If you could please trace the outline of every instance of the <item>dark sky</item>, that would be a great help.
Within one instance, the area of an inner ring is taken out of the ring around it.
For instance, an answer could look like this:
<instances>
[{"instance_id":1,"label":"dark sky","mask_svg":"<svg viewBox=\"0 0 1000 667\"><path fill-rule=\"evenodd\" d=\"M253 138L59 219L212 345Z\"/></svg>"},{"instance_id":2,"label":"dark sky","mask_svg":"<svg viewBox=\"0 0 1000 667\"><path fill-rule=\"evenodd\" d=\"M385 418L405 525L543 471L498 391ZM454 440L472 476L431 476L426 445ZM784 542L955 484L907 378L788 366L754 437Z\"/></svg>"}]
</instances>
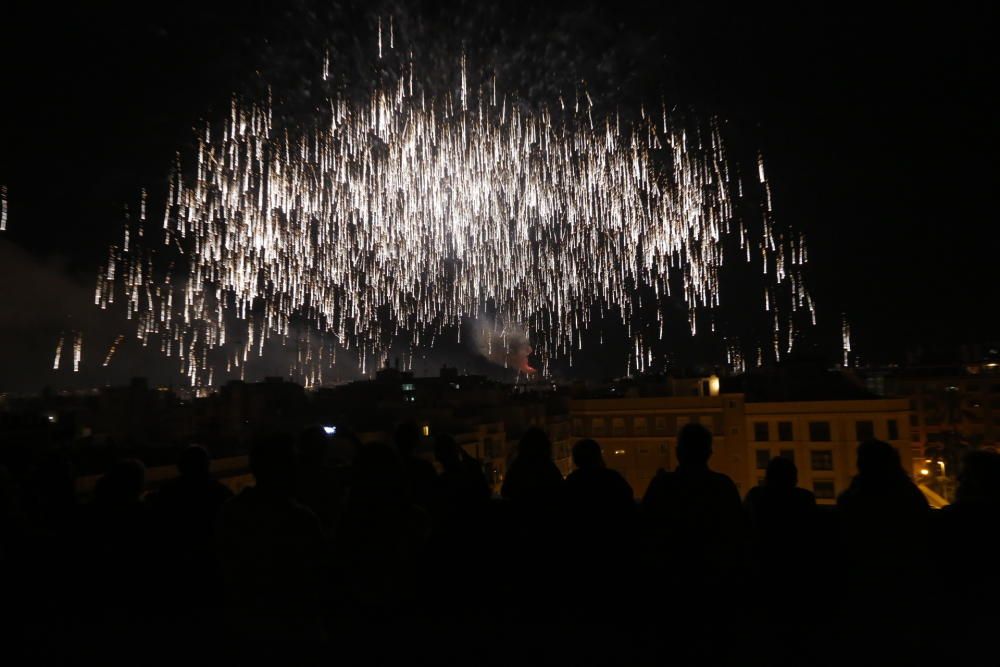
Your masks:
<instances>
[{"instance_id":1,"label":"dark sky","mask_svg":"<svg viewBox=\"0 0 1000 667\"><path fill-rule=\"evenodd\" d=\"M995 259L1000 248L995 209L997 125L990 97L1000 76L994 40L995 15L989 4L946 3L934 8L809 3L806 9L745 7L732 11L706 3L503 3L455 2L408 3L400 24L420 44L470 44L514 87L547 89L583 77L601 101L629 104L662 96L724 116L766 155L778 216L806 232L810 244L811 282L824 321L836 323L844 310L854 325L856 350L868 361L895 360L913 346L1000 340ZM308 106L309 93L300 70L314 68L323 41L362 48L373 32L373 7L393 8L394 3L268 2L103 3L71 9L21 2L4 5L0 41L0 182L9 189L9 229L0 239L0 388L44 384L56 335L70 317L99 320L87 298L98 263L120 232L121 212L146 187L156 212L175 151L190 145L192 126L225 110L231 91L254 92L268 79Z\"/></svg>"}]
</instances>

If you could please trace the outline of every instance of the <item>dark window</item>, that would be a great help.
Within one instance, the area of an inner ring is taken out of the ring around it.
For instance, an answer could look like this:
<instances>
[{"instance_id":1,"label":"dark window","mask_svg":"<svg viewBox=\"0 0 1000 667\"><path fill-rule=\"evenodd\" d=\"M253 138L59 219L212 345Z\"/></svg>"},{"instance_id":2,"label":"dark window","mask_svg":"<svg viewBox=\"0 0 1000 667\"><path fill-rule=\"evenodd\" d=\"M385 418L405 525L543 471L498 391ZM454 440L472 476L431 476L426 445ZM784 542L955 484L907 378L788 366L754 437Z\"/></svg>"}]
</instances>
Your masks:
<instances>
[{"instance_id":1,"label":"dark window","mask_svg":"<svg viewBox=\"0 0 1000 667\"><path fill-rule=\"evenodd\" d=\"M756 459L756 468L759 470L765 470L768 466L770 459L770 454L769 450L763 449L757 449L755 453Z\"/></svg>"},{"instance_id":2,"label":"dark window","mask_svg":"<svg viewBox=\"0 0 1000 667\"><path fill-rule=\"evenodd\" d=\"M969 392L980 392L981 390L981 386L977 383L969 383L965 389Z\"/></svg>"},{"instance_id":3,"label":"dark window","mask_svg":"<svg viewBox=\"0 0 1000 667\"><path fill-rule=\"evenodd\" d=\"M766 422L754 422L753 426L754 428L754 440L758 442L764 442L769 441L769 424Z\"/></svg>"},{"instance_id":4,"label":"dark window","mask_svg":"<svg viewBox=\"0 0 1000 667\"><path fill-rule=\"evenodd\" d=\"M889 419L888 422L888 436L889 440L899 440L899 434L898 423L896 419Z\"/></svg>"},{"instance_id":5,"label":"dark window","mask_svg":"<svg viewBox=\"0 0 1000 667\"><path fill-rule=\"evenodd\" d=\"M911 426L916 426L918 423L918 415L914 414L911 414L909 418Z\"/></svg>"},{"instance_id":6,"label":"dark window","mask_svg":"<svg viewBox=\"0 0 1000 667\"><path fill-rule=\"evenodd\" d=\"M816 480L813 484L813 489L816 499L835 499L835 489L834 482L830 480Z\"/></svg>"},{"instance_id":7,"label":"dark window","mask_svg":"<svg viewBox=\"0 0 1000 667\"><path fill-rule=\"evenodd\" d=\"M778 429L779 441L787 442L793 440L793 431L792 422L788 421L778 422Z\"/></svg>"},{"instance_id":8,"label":"dark window","mask_svg":"<svg viewBox=\"0 0 1000 667\"><path fill-rule=\"evenodd\" d=\"M810 452L811 469L817 471L828 471L833 470L833 452L830 450L814 450Z\"/></svg>"},{"instance_id":9,"label":"dark window","mask_svg":"<svg viewBox=\"0 0 1000 667\"><path fill-rule=\"evenodd\" d=\"M809 422L809 428L810 440L814 442L827 442L831 440L831 432L829 422L821 421L823 422Z\"/></svg>"},{"instance_id":10,"label":"dark window","mask_svg":"<svg viewBox=\"0 0 1000 667\"><path fill-rule=\"evenodd\" d=\"M781 449L780 452L780 457L784 458L794 463L795 461L795 454L794 450L790 449Z\"/></svg>"},{"instance_id":11,"label":"dark window","mask_svg":"<svg viewBox=\"0 0 1000 667\"><path fill-rule=\"evenodd\" d=\"M872 421L864 421L856 421L856 438L858 442L863 442L874 439L875 436L874 431L874 425Z\"/></svg>"}]
</instances>

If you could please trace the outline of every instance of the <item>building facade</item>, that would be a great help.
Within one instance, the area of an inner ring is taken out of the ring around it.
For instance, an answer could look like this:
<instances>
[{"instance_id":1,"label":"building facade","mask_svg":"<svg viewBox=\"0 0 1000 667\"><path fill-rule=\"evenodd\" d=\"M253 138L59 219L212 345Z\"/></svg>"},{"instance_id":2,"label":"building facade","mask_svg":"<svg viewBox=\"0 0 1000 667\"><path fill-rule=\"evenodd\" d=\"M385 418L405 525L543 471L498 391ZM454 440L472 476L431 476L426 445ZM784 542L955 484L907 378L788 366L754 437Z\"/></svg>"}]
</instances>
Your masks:
<instances>
[{"instance_id":1,"label":"building facade","mask_svg":"<svg viewBox=\"0 0 1000 667\"><path fill-rule=\"evenodd\" d=\"M607 464L625 476L637 497L641 497L658 469L673 470L676 466L676 441L678 430L691 421L702 424L713 433L712 469L732 477L742 495L763 480L768 461L777 455L793 459L799 471L799 485L814 492L819 503L831 504L848 485L855 472L856 444L871 437L889 442L900 452L905 469L912 469L908 402L904 399L750 402L740 393L722 393L717 395L584 399L570 401L570 416L574 438L592 438L600 443Z\"/></svg>"}]
</instances>

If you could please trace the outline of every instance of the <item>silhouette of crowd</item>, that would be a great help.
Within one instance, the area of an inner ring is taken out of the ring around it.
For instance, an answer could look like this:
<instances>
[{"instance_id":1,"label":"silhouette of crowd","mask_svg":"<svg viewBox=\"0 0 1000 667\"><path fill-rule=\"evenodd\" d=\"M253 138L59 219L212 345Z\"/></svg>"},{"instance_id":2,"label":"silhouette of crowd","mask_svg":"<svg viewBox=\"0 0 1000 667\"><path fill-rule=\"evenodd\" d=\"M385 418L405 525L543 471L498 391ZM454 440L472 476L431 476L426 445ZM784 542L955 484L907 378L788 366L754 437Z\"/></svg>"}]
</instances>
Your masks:
<instances>
[{"instance_id":1,"label":"silhouette of crowd","mask_svg":"<svg viewBox=\"0 0 1000 667\"><path fill-rule=\"evenodd\" d=\"M669 654L680 664L836 664L863 641L894 636L880 665L933 647L957 655L969 645L966 631L997 616L1000 584L996 563L1000 511L1000 454L979 450L966 458L954 504L934 513L905 472L895 449L882 441L863 442L857 448L857 474L832 509L818 506L812 493L797 486L796 465L784 457L770 460L764 482L741 497L732 479L711 469L712 436L702 425L687 424L678 435L676 470L660 470L638 499L625 478L604 464L600 443L587 439L573 446L574 471L565 479L554 463L548 435L535 427L524 433L497 497L492 495L481 464L446 433L427 440L410 422L397 427L393 442L363 444L344 428L332 436L317 426L292 436L271 434L256 441L248 459L255 484L235 495L210 474L210 453L196 445L180 454L175 478L144 495L144 465L136 459L118 460L98 481L91 502L78 502L72 467L60 460L41 461L19 476L0 466L0 571L8 607L20 610L28 638L128 632L152 638L164 626L187 638L331 640L359 627L463 628L463 639L491 646L492 664L518 661L510 647L546 638L546 623L576 629L574 649L596 660L629 663ZM488 636L486 628L520 628L513 638ZM579 629L598 627L602 641ZM384 642L407 640L387 630Z\"/></svg>"}]
</instances>

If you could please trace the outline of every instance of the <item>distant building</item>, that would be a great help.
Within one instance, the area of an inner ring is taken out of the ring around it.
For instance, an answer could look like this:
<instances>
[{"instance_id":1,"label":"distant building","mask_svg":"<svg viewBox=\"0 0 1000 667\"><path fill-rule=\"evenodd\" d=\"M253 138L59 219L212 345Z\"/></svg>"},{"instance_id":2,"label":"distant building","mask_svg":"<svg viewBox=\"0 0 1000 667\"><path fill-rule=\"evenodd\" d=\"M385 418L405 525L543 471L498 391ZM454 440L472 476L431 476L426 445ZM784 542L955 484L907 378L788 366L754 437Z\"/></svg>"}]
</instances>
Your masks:
<instances>
[{"instance_id":1,"label":"distant building","mask_svg":"<svg viewBox=\"0 0 1000 667\"><path fill-rule=\"evenodd\" d=\"M799 485L814 491L819 502L829 504L848 486L855 471L855 453L858 442L872 438L888 441L899 451L906 470L913 468L909 429L909 406L907 400L872 397L819 399L819 394L804 392L811 400L765 400L767 393L712 392L713 383L706 377L703 382L690 382L686 386L691 395L576 399L569 404L574 438L591 437L600 443L608 465L622 473L640 498L658 469L673 470L676 466L676 436L682 425L691 422L701 423L713 433L713 455L709 466L733 478L742 495L762 480L769 460L778 455L793 459L799 470Z\"/></svg>"}]
</instances>

